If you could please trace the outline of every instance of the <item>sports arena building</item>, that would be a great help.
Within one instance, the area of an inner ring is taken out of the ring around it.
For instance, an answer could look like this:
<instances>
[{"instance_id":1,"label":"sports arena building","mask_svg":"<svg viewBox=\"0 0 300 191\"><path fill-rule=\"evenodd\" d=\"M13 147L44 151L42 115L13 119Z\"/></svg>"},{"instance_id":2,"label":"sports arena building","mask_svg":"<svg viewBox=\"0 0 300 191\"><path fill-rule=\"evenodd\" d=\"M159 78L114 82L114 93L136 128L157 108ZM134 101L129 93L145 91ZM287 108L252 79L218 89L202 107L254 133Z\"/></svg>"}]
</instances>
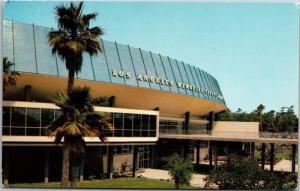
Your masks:
<instances>
[{"instance_id":1,"label":"sports arena building","mask_svg":"<svg viewBox=\"0 0 300 191\"><path fill-rule=\"evenodd\" d=\"M253 158L254 143L262 145L262 165L264 165L264 152L265 144L270 144L273 149L275 143L287 143L293 145L293 171L295 167L295 156L297 139L263 137L258 130L258 123L232 122L218 121L218 113L226 109L226 104L218 82L212 75L196 67L172 58L141 49L104 40L99 41L104 51L93 57L84 53L83 66L75 81L75 86L90 86L94 97L103 96L109 97L109 101L101 106L95 106L95 110L107 113L111 118L114 129L108 136L108 142L100 142L98 138L90 137L85 138L87 145L85 162L81 167L80 179L86 179L92 176L99 178L104 176L111 177L113 173L119 173L126 165L132 168L134 177L137 169L150 168L160 168L163 163L163 157L176 152L184 157L192 155L196 164L203 163L207 160L208 165L216 164L218 152L216 148L223 147L229 143L238 149L246 149ZM48 101L55 93L66 89L68 72L63 61L56 55L51 55L51 48L48 44L47 35L51 28L3 20L3 56L15 63L14 70L20 72L16 87L10 87L4 95L3 110L3 169L4 183L27 182L59 181L61 174L62 152L61 145L56 145L50 137L45 136L43 129L62 113L59 108Z\"/></svg>"}]
</instances>

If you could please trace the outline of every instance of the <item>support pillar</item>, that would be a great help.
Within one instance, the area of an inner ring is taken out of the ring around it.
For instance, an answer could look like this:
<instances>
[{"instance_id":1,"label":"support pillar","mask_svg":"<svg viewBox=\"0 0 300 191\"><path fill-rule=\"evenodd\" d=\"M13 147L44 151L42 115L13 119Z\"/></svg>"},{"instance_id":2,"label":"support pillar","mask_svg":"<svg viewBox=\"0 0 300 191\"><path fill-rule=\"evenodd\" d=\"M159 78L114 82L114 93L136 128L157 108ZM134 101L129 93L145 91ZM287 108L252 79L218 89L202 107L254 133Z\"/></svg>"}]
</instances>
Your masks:
<instances>
[{"instance_id":1,"label":"support pillar","mask_svg":"<svg viewBox=\"0 0 300 191\"><path fill-rule=\"evenodd\" d=\"M44 176L44 183L48 183L49 181L49 150L46 150L45 155L45 161Z\"/></svg>"},{"instance_id":2,"label":"support pillar","mask_svg":"<svg viewBox=\"0 0 300 191\"><path fill-rule=\"evenodd\" d=\"M79 181L83 181L84 179L84 161L85 163L84 159L82 159L80 165L80 176Z\"/></svg>"},{"instance_id":3,"label":"support pillar","mask_svg":"<svg viewBox=\"0 0 300 191\"><path fill-rule=\"evenodd\" d=\"M108 102L109 106L110 107L115 107L115 96L111 96L108 100L109 104Z\"/></svg>"},{"instance_id":4,"label":"support pillar","mask_svg":"<svg viewBox=\"0 0 300 191\"><path fill-rule=\"evenodd\" d=\"M207 131L211 133L213 126L213 122L215 118L215 116L214 112L209 112L208 120L209 122L207 125Z\"/></svg>"},{"instance_id":5,"label":"support pillar","mask_svg":"<svg viewBox=\"0 0 300 191\"><path fill-rule=\"evenodd\" d=\"M200 143L198 140L196 143L196 166L199 167L200 163Z\"/></svg>"},{"instance_id":6,"label":"support pillar","mask_svg":"<svg viewBox=\"0 0 300 191\"><path fill-rule=\"evenodd\" d=\"M261 166L264 171L265 168L265 143L262 143L261 152Z\"/></svg>"},{"instance_id":7,"label":"support pillar","mask_svg":"<svg viewBox=\"0 0 300 191\"><path fill-rule=\"evenodd\" d=\"M254 160L255 144L256 143L251 142L250 145L250 156L251 160Z\"/></svg>"},{"instance_id":8,"label":"support pillar","mask_svg":"<svg viewBox=\"0 0 300 191\"><path fill-rule=\"evenodd\" d=\"M215 147L213 147L214 163L214 169L218 168L217 167L217 148Z\"/></svg>"},{"instance_id":9,"label":"support pillar","mask_svg":"<svg viewBox=\"0 0 300 191\"><path fill-rule=\"evenodd\" d=\"M9 183L9 162L10 160L9 153L6 149L5 152L6 150L5 154L3 151L4 166L3 171L4 169L3 176L3 180L4 178L3 183L4 185L8 185Z\"/></svg>"},{"instance_id":10,"label":"support pillar","mask_svg":"<svg viewBox=\"0 0 300 191\"><path fill-rule=\"evenodd\" d=\"M209 141L209 166L212 167L212 141Z\"/></svg>"},{"instance_id":11,"label":"support pillar","mask_svg":"<svg viewBox=\"0 0 300 191\"><path fill-rule=\"evenodd\" d=\"M108 154L107 161L108 159L107 164L108 164L107 167L107 171L109 179L112 179L113 177L113 160L114 146L109 146L108 149Z\"/></svg>"},{"instance_id":12,"label":"support pillar","mask_svg":"<svg viewBox=\"0 0 300 191\"><path fill-rule=\"evenodd\" d=\"M270 171L273 172L274 160L274 143L269 144L271 145L270 154Z\"/></svg>"},{"instance_id":13,"label":"support pillar","mask_svg":"<svg viewBox=\"0 0 300 191\"><path fill-rule=\"evenodd\" d=\"M292 147L292 173L295 173L296 168L295 170L296 163L295 158L296 160L296 144L293 144Z\"/></svg>"},{"instance_id":14,"label":"support pillar","mask_svg":"<svg viewBox=\"0 0 300 191\"><path fill-rule=\"evenodd\" d=\"M136 177L137 173L138 165L138 146L136 145L134 145L133 152L133 159L132 172L132 176L135 177Z\"/></svg>"},{"instance_id":15,"label":"support pillar","mask_svg":"<svg viewBox=\"0 0 300 191\"><path fill-rule=\"evenodd\" d=\"M188 134L189 125L190 121L190 112L187 112L183 115L185 116L184 129L184 133L187 134Z\"/></svg>"},{"instance_id":16,"label":"support pillar","mask_svg":"<svg viewBox=\"0 0 300 191\"><path fill-rule=\"evenodd\" d=\"M32 86L30 85L25 85L24 90L24 100L27 101L31 101L31 94Z\"/></svg>"}]
</instances>

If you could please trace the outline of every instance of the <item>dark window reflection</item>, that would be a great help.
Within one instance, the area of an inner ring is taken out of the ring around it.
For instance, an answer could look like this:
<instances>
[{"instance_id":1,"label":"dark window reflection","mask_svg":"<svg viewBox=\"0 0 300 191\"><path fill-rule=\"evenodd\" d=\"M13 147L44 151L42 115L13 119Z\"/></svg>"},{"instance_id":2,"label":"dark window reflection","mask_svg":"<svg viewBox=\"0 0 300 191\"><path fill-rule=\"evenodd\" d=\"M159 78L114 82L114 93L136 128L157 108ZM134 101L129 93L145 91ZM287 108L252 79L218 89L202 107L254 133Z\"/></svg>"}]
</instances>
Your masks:
<instances>
[{"instance_id":1,"label":"dark window reflection","mask_svg":"<svg viewBox=\"0 0 300 191\"><path fill-rule=\"evenodd\" d=\"M12 108L12 126L26 127L25 126L25 120L26 108Z\"/></svg>"},{"instance_id":2,"label":"dark window reflection","mask_svg":"<svg viewBox=\"0 0 300 191\"><path fill-rule=\"evenodd\" d=\"M40 109L28 108L27 109L27 127L40 127Z\"/></svg>"},{"instance_id":3,"label":"dark window reflection","mask_svg":"<svg viewBox=\"0 0 300 191\"><path fill-rule=\"evenodd\" d=\"M140 133L141 129L141 115L136 114L134 115L133 116L133 136L138 137L142 135Z\"/></svg>"},{"instance_id":4,"label":"dark window reflection","mask_svg":"<svg viewBox=\"0 0 300 191\"><path fill-rule=\"evenodd\" d=\"M150 130L156 130L156 116L154 115L150 115Z\"/></svg>"},{"instance_id":5,"label":"dark window reflection","mask_svg":"<svg viewBox=\"0 0 300 191\"><path fill-rule=\"evenodd\" d=\"M121 113L114 113L114 136L123 136L123 126L124 128L123 119L123 114Z\"/></svg>"},{"instance_id":6,"label":"dark window reflection","mask_svg":"<svg viewBox=\"0 0 300 191\"><path fill-rule=\"evenodd\" d=\"M8 107L3 107L3 126L10 126L10 108Z\"/></svg>"},{"instance_id":7,"label":"dark window reflection","mask_svg":"<svg viewBox=\"0 0 300 191\"><path fill-rule=\"evenodd\" d=\"M54 119L54 110L52 109L41 109L41 127L45 127L51 124L51 123Z\"/></svg>"},{"instance_id":8,"label":"dark window reflection","mask_svg":"<svg viewBox=\"0 0 300 191\"><path fill-rule=\"evenodd\" d=\"M124 136L128 136L126 137L130 136L131 138L132 134L133 118L132 114L124 114Z\"/></svg>"},{"instance_id":9,"label":"dark window reflection","mask_svg":"<svg viewBox=\"0 0 300 191\"><path fill-rule=\"evenodd\" d=\"M11 135L23 135L24 137L25 133L25 128L19 127L12 127L11 130Z\"/></svg>"},{"instance_id":10,"label":"dark window reflection","mask_svg":"<svg viewBox=\"0 0 300 191\"><path fill-rule=\"evenodd\" d=\"M3 129L2 134L5 135L10 135L10 127L3 127Z\"/></svg>"},{"instance_id":11,"label":"dark window reflection","mask_svg":"<svg viewBox=\"0 0 300 191\"><path fill-rule=\"evenodd\" d=\"M42 129L38 128L26 128L26 135L29 136L40 135L40 130Z\"/></svg>"}]
</instances>

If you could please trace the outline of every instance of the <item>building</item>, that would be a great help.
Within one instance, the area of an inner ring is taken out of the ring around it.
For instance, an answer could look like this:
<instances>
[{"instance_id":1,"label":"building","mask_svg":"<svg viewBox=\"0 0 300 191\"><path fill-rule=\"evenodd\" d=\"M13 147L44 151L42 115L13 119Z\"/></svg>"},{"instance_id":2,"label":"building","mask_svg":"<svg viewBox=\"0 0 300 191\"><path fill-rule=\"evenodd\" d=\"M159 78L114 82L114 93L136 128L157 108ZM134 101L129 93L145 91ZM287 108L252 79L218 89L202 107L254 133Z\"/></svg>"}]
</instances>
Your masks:
<instances>
[{"instance_id":1,"label":"building","mask_svg":"<svg viewBox=\"0 0 300 191\"><path fill-rule=\"evenodd\" d=\"M207 158L210 166L217 155L216 148L231 142L236 142L240 150L244 144L253 157L254 142L273 145L279 142L292 144L295 152L297 139L267 138L261 137L258 130L258 123L226 122L216 121L218 113L226 109L226 104L219 85L216 79L206 72L193 66L169 57L110 41L99 40L104 51L96 56L84 55L83 66L75 82L76 86L90 86L94 96L104 96L109 97L108 103L95 109L110 115L114 130L109 134L108 141L104 143L95 138L86 138L87 146L85 162L81 168L80 179L86 179L92 176L99 178L104 175L111 178L114 171L120 171L125 164L132 167L145 168L159 168L163 162L162 157L177 151L184 157L190 154L194 156L196 164ZM52 138L46 137L43 130L54 119L62 113L54 104L49 103L49 98L59 91L64 91L66 87L68 74L63 61L56 55L52 55L47 40L47 33L52 29L44 27L12 21L3 20L3 55L16 64L14 69L21 73L16 86L9 89L4 95L3 110L3 156L4 182L41 182L60 181L62 154L61 145L55 145Z\"/></svg>"}]
</instances>

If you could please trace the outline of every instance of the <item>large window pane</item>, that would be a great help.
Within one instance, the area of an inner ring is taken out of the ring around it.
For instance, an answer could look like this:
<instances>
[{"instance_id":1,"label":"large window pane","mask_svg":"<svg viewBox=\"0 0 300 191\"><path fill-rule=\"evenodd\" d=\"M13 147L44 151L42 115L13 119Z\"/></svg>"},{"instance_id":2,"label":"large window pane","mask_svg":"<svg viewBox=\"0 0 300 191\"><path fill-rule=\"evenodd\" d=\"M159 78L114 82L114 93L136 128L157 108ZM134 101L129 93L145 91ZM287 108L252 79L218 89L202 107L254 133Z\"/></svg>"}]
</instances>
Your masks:
<instances>
[{"instance_id":1,"label":"large window pane","mask_svg":"<svg viewBox=\"0 0 300 191\"><path fill-rule=\"evenodd\" d=\"M111 82L110 79L108 69L104 52L100 52L96 55L93 55L91 58L94 70L96 81L107 82ZM102 49L104 51L102 41L100 39L100 45Z\"/></svg>"},{"instance_id":2,"label":"large window pane","mask_svg":"<svg viewBox=\"0 0 300 191\"><path fill-rule=\"evenodd\" d=\"M191 74L192 77L197 88L198 93L199 97L204 98L205 98L204 94L200 91L199 90L198 88L201 88L201 86L198 79L197 75L193 67L189 65L187 65L187 68L190 70Z\"/></svg>"},{"instance_id":3,"label":"large window pane","mask_svg":"<svg viewBox=\"0 0 300 191\"><path fill-rule=\"evenodd\" d=\"M148 137L149 129L149 116L147 115L142 115L142 136L144 137Z\"/></svg>"},{"instance_id":4,"label":"large window pane","mask_svg":"<svg viewBox=\"0 0 300 191\"><path fill-rule=\"evenodd\" d=\"M132 132L133 120L132 114L124 114L124 136L128 136L126 137L130 136L130 137L132 136Z\"/></svg>"},{"instance_id":5,"label":"large window pane","mask_svg":"<svg viewBox=\"0 0 300 191\"><path fill-rule=\"evenodd\" d=\"M15 49L14 47L15 55L15 67L17 71L29 72L36 73L37 71L36 66L35 51L33 33L33 25L26 24L20 23L15 23L14 21L14 41Z\"/></svg>"},{"instance_id":6,"label":"large window pane","mask_svg":"<svg viewBox=\"0 0 300 191\"><path fill-rule=\"evenodd\" d=\"M136 74L137 75L141 75L143 77L145 75L146 75L145 67L143 61L140 51L138 48L130 47L130 50ZM149 88L149 82L141 80L138 80L138 83L140 87L145 87Z\"/></svg>"},{"instance_id":7,"label":"large window pane","mask_svg":"<svg viewBox=\"0 0 300 191\"><path fill-rule=\"evenodd\" d=\"M37 26L33 26L35 27L35 35L36 49L36 53L38 69L38 73L45 74L54 75L58 75L57 72L57 67L56 62L55 55L52 55L51 51L51 47L49 46L48 39L48 34L51 30L49 28Z\"/></svg>"},{"instance_id":8,"label":"large window pane","mask_svg":"<svg viewBox=\"0 0 300 191\"><path fill-rule=\"evenodd\" d=\"M20 135L25 136L25 128L23 127L12 127L11 130L11 135Z\"/></svg>"},{"instance_id":9,"label":"large window pane","mask_svg":"<svg viewBox=\"0 0 300 191\"><path fill-rule=\"evenodd\" d=\"M156 130L156 121L157 123L156 119L157 121L157 116L153 115L150 115L150 130Z\"/></svg>"},{"instance_id":10,"label":"large window pane","mask_svg":"<svg viewBox=\"0 0 300 191\"><path fill-rule=\"evenodd\" d=\"M137 86L137 80L136 82L135 72L133 66L132 59L131 61L131 56L129 51L129 47L124 45L118 44L117 45L119 54L122 66L123 71L126 72L130 72L130 74L131 74L129 78L125 78L126 84L128 85Z\"/></svg>"},{"instance_id":11,"label":"large window pane","mask_svg":"<svg viewBox=\"0 0 300 191\"><path fill-rule=\"evenodd\" d=\"M36 136L40 135L41 128L26 128L26 136Z\"/></svg>"},{"instance_id":12,"label":"large window pane","mask_svg":"<svg viewBox=\"0 0 300 191\"><path fill-rule=\"evenodd\" d=\"M25 126L30 127L40 127L40 109L31 108L27 108L27 125Z\"/></svg>"},{"instance_id":13,"label":"large window pane","mask_svg":"<svg viewBox=\"0 0 300 191\"><path fill-rule=\"evenodd\" d=\"M160 55L152 53L151 53L155 68L157 73L157 77L161 78L162 79L167 79L167 76L166 76L164 67L161 60ZM160 85L161 89L166 91L170 91L170 87L166 85Z\"/></svg>"},{"instance_id":14,"label":"large window pane","mask_svg":"<svg viewBox=\"0 0 300 191\"><path fill-rule=\"evenodd\" d=\"M45 127L51 124L51 123L54 119L54 110L52 109L41 109L41 127Z\"/></svg>"},{"instance_id":15,"label":"large window pane","mask_svg":"<svg viewBox=\"0 0 300 191\"><path fill-rule=\"evenodd\" d=\"M116 48L116 44L112 42L107 41L103 41L104 49L105 47L105 52L107 60L107 63L108 65L111 78L111 81L114 83L124 84L124 78L112 75L113 70L120 71L122 71L122 68L120 64L118 53Z\"/></svg>"},{"instance_id":16,"label":"large window pane","mask_svg":"<svg viewBox=\"0 0 300 191\"><path fill-rule=\"evenodd\" d=\"M135 114L133 116L133 133L135 137L141 136L141 129L142 125L141 124L142 120L141 119L141 115Z\"/></svg>"},{"instance_id":17,"label":"large window pane","mask_svg":"<svg viewBox=\"0 0 300 191\"><path fill-rule=\"evenodd\" d=\"M175 60L170 58L169 61L170 59L170 65L174 74L177 83L184 83L189 84L185 82L185 79L183 79L181 71L179 69ZM183 88L178 87L179 93L184 94L192 95L191 91L187 91Z\"/></svg>"},{"instance_id":18,"label":"large window pane","mask_svg":"<svg viewBox=\"0 0 300 191\"><path fill-rule=\"evenodd\" d=\"M195 88L196 86L196 85L194 81L193 77L189 69L188 65L182 62L177 62L179 67L180 71L184 71L183 75L183 79L185 75L186 76L186 80L189 84L190 85L194 86ZM197 91L193 90L191 90L191 91L195 97L199 97L199 95Z\"/></svg>"},{"instance_id":19,"label":"large window pane","mask_svg":"<svg viewBox=\"0 0 300 191\"><path fill-rule=\"evenodd\" d=\"M91 63L91 59L89 54L84 52L83 55L82 67L80 72L78 74L78 78L88 80L95 80L94 75L94 74Z\"/></svg>"},{"instance_id":20,"label":"large window pane","mask_svg":"<svg viewBox=\"0 0 300 191\"><path fill-rule=\"evenodd\" d=\"M13 38L12 25L12 21L3 20L3 36L2 40L3 44L2 49L3 47L3 57L8 57L8 60L12 62L14 61L13 58Z\"/></svg>"},{"instance_id":21,"label":"large window pane","mask_svg":"<svg viewBox=\"0 0 300 191\"><path fill-rule=\"evenodd\" d=\"M114 136L123 136L124 125L123 122L123 114L121 113L114 113Z\"/></svg>"},{"instance_id":22,"label":"large window pane","mask_svg":"<svg viewBox=\"0 0 300 191\"><path fill-rule=\"evenodd\" d=\"M153 63L150 52L148 51L141 50L141 52L143 59L144 64L146 69L147 75L151 76L152 77L158 77L154 66ZM152 82L150 80L150 87L155 89L159 89L160 91L160 85L158 83Z\"/></svg>"},{"instance_id":23,"label":"large window pane","mask_svg":"<svg viewBox=\"0 0 300 191\"><path fill-rule=\"evenodd\" d=\"M173 73L172 69L170 65L169 59L167 57L163 56L161 56L161 58L166 74L168 80L172 80L175 84L177 81L175 79L174 75L176 74L174 73ZM170 86L171 91L174 92L178 93L179 92L177 88L176 83L174 86Z\"/></svg>"},{"instance_id":24,"label":"large window pane","mask_svg":"<svg viewBox=\"0 0 300 191\"><path fill-rule=\"evenodd\" d=\"M12 122L11 120L12 126L14 126L25 127L25 120L26 108L19 108L16 107L12 108Z\"/></svg>"},{"instance_id":25,"label":"large window pane","mask_svg":"<svg viewBox=\"0 0 300 191\"><path fill-rule=\"evenodd\" d=\"M3 107L3 126L10 126L10 112L11 108L9 107Z\"/></svg>"}]
</instances>

